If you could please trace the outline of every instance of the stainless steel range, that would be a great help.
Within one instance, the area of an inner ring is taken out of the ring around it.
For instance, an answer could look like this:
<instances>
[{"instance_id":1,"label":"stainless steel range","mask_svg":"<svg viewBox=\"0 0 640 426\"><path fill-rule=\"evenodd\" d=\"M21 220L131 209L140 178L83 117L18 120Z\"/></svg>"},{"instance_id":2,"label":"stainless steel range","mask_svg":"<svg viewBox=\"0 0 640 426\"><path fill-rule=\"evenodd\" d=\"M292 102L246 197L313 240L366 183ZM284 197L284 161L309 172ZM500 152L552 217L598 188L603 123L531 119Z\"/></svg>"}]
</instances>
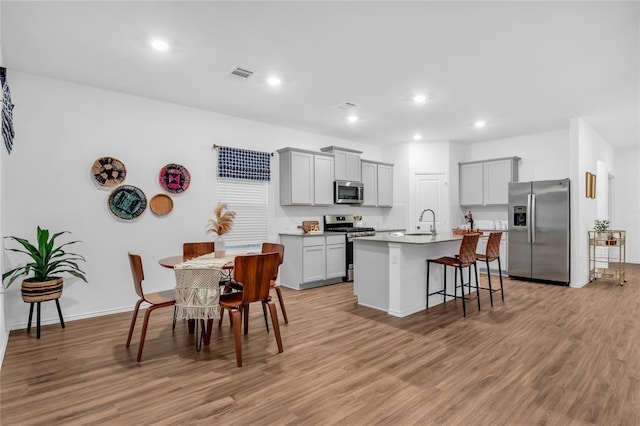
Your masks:
<instances>
[{"instance_id":1,"label":"stainless steel range","mask_svg":"<svg viewBox=\"0 0 640 426\"><path fill-rule=\"evenodd\" d=\"M354 227L355 220L354 215L324 215L324 232L338 232L345 233L346 243L346 271L347 275L343 278L346 281L353 281L354 272L353 255L353 238L375 235L375 229L370 227Z\"/></svg>"}]
</instances>

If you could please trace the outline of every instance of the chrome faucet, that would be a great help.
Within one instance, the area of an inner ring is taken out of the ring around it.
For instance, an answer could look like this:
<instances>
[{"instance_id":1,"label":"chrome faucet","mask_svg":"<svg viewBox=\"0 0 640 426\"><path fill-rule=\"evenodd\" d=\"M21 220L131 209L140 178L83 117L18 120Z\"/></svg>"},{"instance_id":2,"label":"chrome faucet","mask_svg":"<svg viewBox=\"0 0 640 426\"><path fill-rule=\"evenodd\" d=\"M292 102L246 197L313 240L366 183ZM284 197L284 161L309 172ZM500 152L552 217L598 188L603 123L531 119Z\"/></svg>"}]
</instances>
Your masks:
<instances>
[{"instance_id":1,"label":"chrome faucet","mask_svg":"<svg viewBox=\"0 0 640 426\"><path fill-rule=\"evenodd\" d=\"M424 213L428 211L429 212L431 212L433 221L432 220L432 224L430 227L430 231L432 235L436 235L436 227L435 222L436 224L435 212L431 209L424 209L421 214L418 221L422 223ZM420 225L417 225L418 229L420 229Z\"/></svg>"}]
</instances>

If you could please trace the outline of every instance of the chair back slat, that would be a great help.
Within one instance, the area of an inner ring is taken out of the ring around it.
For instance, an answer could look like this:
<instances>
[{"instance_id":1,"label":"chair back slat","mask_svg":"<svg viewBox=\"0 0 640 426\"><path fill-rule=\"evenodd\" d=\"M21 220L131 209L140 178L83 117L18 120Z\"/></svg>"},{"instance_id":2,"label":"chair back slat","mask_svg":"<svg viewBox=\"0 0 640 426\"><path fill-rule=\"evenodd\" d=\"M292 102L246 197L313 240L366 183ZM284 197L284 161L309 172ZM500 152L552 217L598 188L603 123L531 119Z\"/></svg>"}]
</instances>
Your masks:
<instances>
[{"instance_id":1,"label":"chair back slat","mask_svg":"<svg viewBox=\"0 0 640 426\"><path fill-rule=\"evenodd\" d=\"M142 286L142 282L144 279L144 273L141 258L140 256L136 254L128 253L133 280L136 293L140 298L144 299L144 294Z\"/></svg>"},{"instance_id":2,"label":"chair back slat","mask_svg":"<svg viewBox=\"0 0 640 426\"><path fill-rule=\"evenodd\" d=\"M185 261L205 254L213 253L215 250L215 246L214 242L188 242L183 244L183 257Z\"/></svg>"},{"instance_id":3,"label":"chair back slat","mask_svg":"<svg viewBox=\"0 0 640 426\"><path fill-rule=\"evenodd\" d=\"M238 282L243 284L243 299L242 303L243 305L258 301L268 300L270 288L270 282L277 273L277 269L279 265L279 255L275 252L269 253L241 256L236 256L234 264L234 279Z\"/></svg>"},{"instance_id":4,"label":"chair back slat","mask_svg":"<svg viewBox=\"0 0 640 426\"><path fill-rule=\"evenodd\" d=\"M459 256L459 260L462 266L465 267L469 265L474 263L476 259L476 251L478 242L480 235L479 233L470 233L463 236L462 242L460 246Z\"/></svg>"},{"instance_id":5,"label":"chair back slat","mask_svg":"<svg viewBox=\"0 0 640 426\"><path fill-rule=\"evenodd\" d=\"M284 254L284 245L276 243L272 243L264 242L262 245L261 253L270 253L274 252L278 253L279 257L279 265L283 264ZM278 269L276 269L276 273L272 279L274 282L277 278L278 273Z\"/></svg>"},{"instance_id":6,"label":"chair back slat","mask_svg":"<svg viewBox=\"0 0 640 426\"><path fill-rule=\"evenodd\" d=\"M492 232L489 236L486 248L485 256L489 259L497 259L500 255L500 245L502 234L502 232Z\"/></svg>"}]
</instances>

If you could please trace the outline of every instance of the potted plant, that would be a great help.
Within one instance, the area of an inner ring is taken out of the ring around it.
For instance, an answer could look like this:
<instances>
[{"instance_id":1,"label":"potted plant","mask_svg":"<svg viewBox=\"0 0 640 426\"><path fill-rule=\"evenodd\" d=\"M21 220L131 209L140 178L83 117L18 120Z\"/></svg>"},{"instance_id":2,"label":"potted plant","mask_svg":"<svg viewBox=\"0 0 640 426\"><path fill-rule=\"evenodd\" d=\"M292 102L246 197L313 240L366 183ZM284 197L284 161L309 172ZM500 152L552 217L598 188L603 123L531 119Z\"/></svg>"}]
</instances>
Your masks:
<instances>
[{"instance_id":1,"label":"potted plant","mask_svg":"<svg viewBox=\"0 0 640 426\"><path fill-rule=\"evenodd\" d=\"M59 298L62 294L63 280L60 274L67 273L87 282L85 273L77 263L86 259L81 255L65 251L65 247L75 244L81 241L72 241L62 244L56 245L56 239L69 231L54 233L49 239L50 234L47 229L43 229L37 226L37 243L34 244L25 239L13 236L4 237L20 243L23 248L7 248L7 250L25 254L30 257L31 261L24 265L5 272L2 276L3 281L8 279L7 289L18 277L32 275L22 281L22 295L23 301L28 303L45 301Z\"/></svg>"},{"instance_id":2,"label":"potted plant","mask_svg":"<svg viewBox=\"0 0 640 426\"><path fill-rule=\"evenodd\" d=\"M222 236L230 231L233 225L236 213L228 209L227 203L219 203L217 207L214 210L215 219L209 219L206 231L208 233L215 233L217 236L214 241L215 253L215 257L224 257L226 254L226 242Z\"/></svg>"},{"instance_id":3,"label":"potted plant","mask_svg":"<svg viewBox=\"0 0 640 426\"><path fill-rule=\"evenodd\" d=\"M605 220L594 220L594 230L597 234L597 238L604 240L606 245L615 245L616 241L614 237L612 232L609 231L609 220L603 219Z\"/></svg>"}]
</instances>

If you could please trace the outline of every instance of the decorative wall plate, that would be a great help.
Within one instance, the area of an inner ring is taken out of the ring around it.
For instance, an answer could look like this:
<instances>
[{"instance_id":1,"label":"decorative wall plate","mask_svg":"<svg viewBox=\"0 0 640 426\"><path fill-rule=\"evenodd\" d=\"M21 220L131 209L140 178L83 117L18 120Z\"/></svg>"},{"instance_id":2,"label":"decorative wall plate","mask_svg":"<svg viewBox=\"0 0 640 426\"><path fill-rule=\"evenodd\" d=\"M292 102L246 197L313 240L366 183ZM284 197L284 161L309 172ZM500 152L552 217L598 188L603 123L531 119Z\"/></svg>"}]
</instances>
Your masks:
<instances>
[{"instance_id":1,"label":"decorative wall plate","mask_svg":"<svg viewBox=\"0 0 640 426\"><path fill-rule=\"evenodd\" d=\"M155 194L150 200L150 208L152 212L159 216L163 216L168 214L172 211L173 207L173 201L171 197L165 194Z\"/></svg>"},{"instance_id":2,"label":"decorative wall plate","mask_svg":"<svg viewBox=\"0 0 640 426\"><path fill-rule=\"evenodd\" d=\"M126 177L126 166L119 160L112 157L102 157L95 161L91 169L91 174L94 180L99 186L106 187L113 187L122 183Z\"/></svg>"},{"instance_id":3,"label":"decorative wall plate","mask_svg":"<svg viewBox=\"0 0 640 426\"><path fill-rule=\"evenodd\" d=\"M187 190L189 186L191 177L189 171L184 166L177 164L171 163L164 166L160 171L159 178L160 185L167 191L171 193L181 193Z\"/></svg>"},{"instance_id":4,"label":"decorative wall plate","mask_svg":"<svg viewBox=\"0 0 640 426\"><path fill-rule=\"evenodd\" d=\"M133 220L142 214L146 208L147 204L147 200L145 194L137 187L129 185L123 185L114 189L109 196L108 203L109 208L113 215L121 219L128 220Z\"/></svg>"}]
</instances>

